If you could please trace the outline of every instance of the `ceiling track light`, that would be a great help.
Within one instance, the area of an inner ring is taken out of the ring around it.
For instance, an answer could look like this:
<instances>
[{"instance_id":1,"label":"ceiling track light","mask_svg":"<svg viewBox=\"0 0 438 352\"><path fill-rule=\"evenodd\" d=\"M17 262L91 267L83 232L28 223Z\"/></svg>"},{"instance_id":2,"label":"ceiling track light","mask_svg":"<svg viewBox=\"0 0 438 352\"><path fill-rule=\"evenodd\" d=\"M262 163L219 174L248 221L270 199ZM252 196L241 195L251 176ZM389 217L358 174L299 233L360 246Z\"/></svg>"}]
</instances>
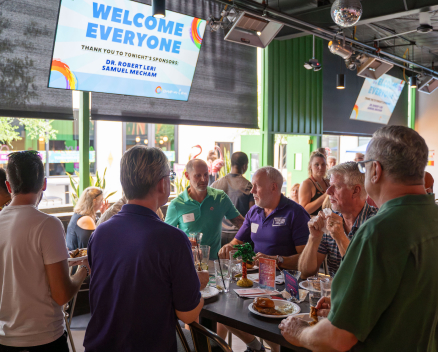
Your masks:
<instances>
[{"instance_id":1,"label":"ceiling track light","mask_svg":"<svg viewBox=\"0 0 438 352\"><path fill-rule=\"evenodd\" d=\"M166 14L165 13L166 1L164 0L152 0L152 13L153 17L158 18L164 18Z\"/></svg>"},{"instance_id":2,"label":"ceiling track light","mask_svg":"<svg viewBox=\"0 0 438 352\"><path fill-rule=\"evenodd\" d=\"M413 88L417 88L417 76L411 76L409 80L410 87Z\"/></svg>"},{"instance_id":3,"label":"ceiling track light","mask_svg":"<svg viewBox=\"0 0 438 352\"><path fill-rule=\"evenodd\" d=\"M345 75L343 74L337 74L337 84L336 88L339 89L345 89Z\"/></svg>"}]
</instances>

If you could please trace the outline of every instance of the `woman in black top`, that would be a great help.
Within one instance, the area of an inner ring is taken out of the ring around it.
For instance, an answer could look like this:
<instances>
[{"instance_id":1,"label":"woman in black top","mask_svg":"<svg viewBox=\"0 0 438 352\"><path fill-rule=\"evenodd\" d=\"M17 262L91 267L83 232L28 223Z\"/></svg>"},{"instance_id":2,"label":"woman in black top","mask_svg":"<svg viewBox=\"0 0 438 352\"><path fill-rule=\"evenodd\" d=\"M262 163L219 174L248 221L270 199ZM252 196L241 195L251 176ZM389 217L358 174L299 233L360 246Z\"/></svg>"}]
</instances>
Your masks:
<instances>
[{"instance_id":1,"label":"woman in black top","mask_svg":"<svg viewBox=\"0 0 438 352\"><path fill-rule=\"evenodd\" d=\"M314 151L311 155L308 167L309 178L304 181L300 187L299 192L299 201L300 203L310 215L317 215L320 210L322 210L322 205L327 196L326 191L329 187L329 183L326 179L326 168L327 170L326 156L318 151Z\"/></svg>"},{"instance_id":2,"label":"woman in black top","mask_svg":"<svg viewBox=\"0 0 438 352\"><path fill-rule=\"evenodd\" d=\"M95 223L96 221L96 213L99 209L102 215L108 207L108 202L103 199L103 190L97 187L88 187L82 193L74 209L74 213L68 225L66 239L68 249L73 250L79 248L87 248L89 239L96 227Z\"/></svg>"}]
</instances>

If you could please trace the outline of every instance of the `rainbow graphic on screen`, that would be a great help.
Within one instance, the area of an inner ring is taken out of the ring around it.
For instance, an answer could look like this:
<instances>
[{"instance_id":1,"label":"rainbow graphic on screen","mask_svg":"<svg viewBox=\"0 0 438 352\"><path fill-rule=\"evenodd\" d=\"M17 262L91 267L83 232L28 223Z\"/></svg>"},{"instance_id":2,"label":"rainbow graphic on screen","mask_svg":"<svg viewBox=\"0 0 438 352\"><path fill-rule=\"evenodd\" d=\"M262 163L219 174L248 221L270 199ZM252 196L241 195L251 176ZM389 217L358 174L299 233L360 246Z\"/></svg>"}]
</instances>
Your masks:
<instances>
[{"instance_id":1,"label":"rainbow graphic on screen","mask_svg":"<svg viewBox=\"0 0 438 352\"><path fill-rule=\"evenodd\" d=\"M59 72L65 77L66 81L66 89L70 89L73 90L78 89L78 84L77 79L74 73L70 70L69 66L58 59L53 59L51 69L51 71L55 71Z\"/></svg>"},{"instance_id":2,"label":"rainbow graphic on screen","mask_svg":"<svg viewBox=\"0 0 438 352\"><path fill-rule=\"evenodd\" d=\"M161 86L157 86L155 90L156 94L159 94L163 91L162 90Z\"/></svg>"},{"instance_id":3,"label":"rainbow graphic on screen","mask_svg":"<svg viewBox=\"0 0 438 352\"><path fill-rule=\"evenodd\" d=\"M355 105L353 109L356 113L356 120L357 118L359 113L359 109L358 105Z\"/></svg>"},{"instance_id":4,"label":"rainbow graphic on screen","mask_svg":"<svg viewBox=\"0 0 438 352\"><path fill-rule=\"evenodd\" d=\"M201 47L202 39L199 31L202 20L197 18L194 18L190 29L190 33L192 41L196 46L199 50Z\"/></svg>"}]
</instances>

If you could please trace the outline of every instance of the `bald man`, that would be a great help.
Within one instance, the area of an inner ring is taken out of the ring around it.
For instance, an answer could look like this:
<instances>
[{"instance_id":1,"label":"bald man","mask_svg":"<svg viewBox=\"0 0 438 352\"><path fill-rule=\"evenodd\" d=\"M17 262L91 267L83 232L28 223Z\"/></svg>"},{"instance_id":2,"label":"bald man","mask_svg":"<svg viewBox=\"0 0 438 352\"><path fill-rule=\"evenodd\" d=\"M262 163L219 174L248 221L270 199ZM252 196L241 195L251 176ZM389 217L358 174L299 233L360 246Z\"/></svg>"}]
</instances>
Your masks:
<instances>
[{"instance_id":1,"label":"bald man","mask_svg":"<svg viewBox=\"0 0 438 352\"><path fill-rule=\"evenodd\" d=\"M222 220L225 216L238 230L242 226L244 219L232 202L228 196L224 191L208 187L209 176L207 163L200 159L191 159L186 166L185 176L190 182L189 187L170 203L167 212L165 222L171 225L179 228L188 235L191 233L204 233L200 244L211 246L210 259L217 259L217 254L221 247L221 242Z\"/></svg>"}]
</instances>

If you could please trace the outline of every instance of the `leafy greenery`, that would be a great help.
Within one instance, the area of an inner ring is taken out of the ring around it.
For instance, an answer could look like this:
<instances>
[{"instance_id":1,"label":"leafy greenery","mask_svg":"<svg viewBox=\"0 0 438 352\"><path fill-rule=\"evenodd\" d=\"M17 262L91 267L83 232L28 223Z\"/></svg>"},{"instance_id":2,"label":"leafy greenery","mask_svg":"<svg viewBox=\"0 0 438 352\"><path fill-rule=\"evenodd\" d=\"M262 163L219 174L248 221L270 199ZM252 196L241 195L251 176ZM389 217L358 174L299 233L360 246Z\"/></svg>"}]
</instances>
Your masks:
<instances>
[{"instance_id":1,"label":"leafy greenery","mask_svg":"<svg viewBox=\"0 0 438 352\"><path fill-rule=\"evenodd\" d=\"M253 249L250 243L245 243L243 244L239 244L232 246L237 249L237 252L232 256L235 258L240 257L238 256L242 257L242 261L245 263L251 263L253 262L253 258L256 254L253 250Z\"/></svg>"},{"instance_id":2,"label":"leafy greenery","mask_svg":"<svg viewBox=\"0 0 438 352\"><path fill-rule=\"evenodd\" d=\"M56 134L57 136L58 131L53 129L52 124L53 120L48 121L41 119L30 119L18 118L20 124L24 125L26 132L26 136L32 139L37 139L41 137L47 139L56 139Z\"/></svg>"},{"instance_id":3,"label":"leafy greenery","mask_svg":"<svg viewBox=\"0 0 438 352\"><path fill-rule=\"evenodd\" d=\"M70 181L70 184L73 190L71 193L73 205L77 205L76 204L80 196L79 186L79 174L76 170L75 173L78 178L78 179L75 179L70 173L66 172L69 177ZM102 178L101 179L97 171L95 179L90 175L90 186L97 187L101 188L103 191L105 190L106 182L105 178L107 169L106 167ZM116 193L118 191L115 191L110 193L104 198L105 200Z\"/></svg>"},{"instance_id":4,"label":"leafy greenery","mask_svg":"<svg viewBox=\"0 0 438 352\"><path fill-rule=\"evenodd\" d=\"M20 134L16 130L20 127L17 125L13 125L13 123L14 119L9 117L0 117L0 141L12 147L11 142L15 140L21 140Z\"/></svg>"}]
</instances>

